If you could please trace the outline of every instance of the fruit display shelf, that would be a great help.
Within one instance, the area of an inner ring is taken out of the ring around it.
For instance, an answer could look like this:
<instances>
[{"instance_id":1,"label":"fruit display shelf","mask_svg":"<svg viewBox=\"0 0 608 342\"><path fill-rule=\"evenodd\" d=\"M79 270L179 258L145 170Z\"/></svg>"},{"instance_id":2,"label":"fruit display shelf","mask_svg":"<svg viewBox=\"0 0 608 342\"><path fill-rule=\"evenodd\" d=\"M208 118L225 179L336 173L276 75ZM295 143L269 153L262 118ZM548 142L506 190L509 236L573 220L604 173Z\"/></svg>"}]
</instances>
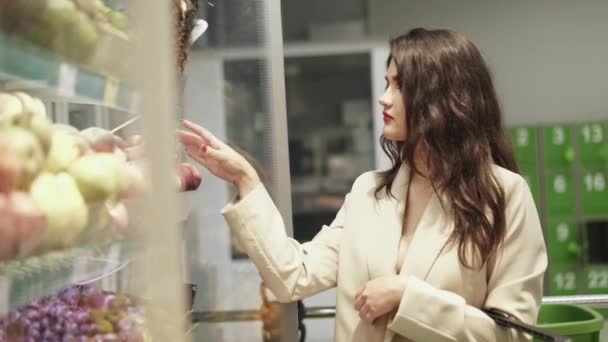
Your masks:
<instances>
[{"instance_id":1,"label":"fruit display shelf","mask_svg":"<svg viewBox=\"0 0 608 342\"><path fill-rule=\"evenodd\" d=\"M136 99L136 94L123 82L85 68L64 61L48 52L30 46L0 33L0 85L6 90L15 90L24 91L44 98L75 103L82 103L102 105L131 113L135 111Z\"/></svg>"},{"instance_id":2,"label":"fruit display shelf","mask_svg":"<svg viewBox=\"0 0 608 342\"><path fill-rule=\"evenodd\" d=\"M0 263L0 315L28 304L40 298L48 296L74 284L86 284L103 278L120 270L130 263L132 255L132 244L125 239L97 244L73 248L62 251L53 252L43 255L15 261Z\"/></svg>"}]
</instances>

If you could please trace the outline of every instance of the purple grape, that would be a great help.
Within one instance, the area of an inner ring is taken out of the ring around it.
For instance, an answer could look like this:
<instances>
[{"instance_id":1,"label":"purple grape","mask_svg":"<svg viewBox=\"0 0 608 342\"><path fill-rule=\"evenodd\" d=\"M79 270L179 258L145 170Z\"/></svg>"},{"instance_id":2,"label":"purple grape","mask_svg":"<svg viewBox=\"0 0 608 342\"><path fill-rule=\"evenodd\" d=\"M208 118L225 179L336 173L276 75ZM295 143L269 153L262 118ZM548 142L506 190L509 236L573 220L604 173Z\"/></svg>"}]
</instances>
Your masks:
<instances>
[{"instance_id":1,"label":"purple grape","mask_svg":"<svg viewBox=\"0 0 608 342\"><path fill-rule=\"evenodd\" d=\"M14 322L18 321L21 316L20 312L18 311L13 311L8 314L8 321L10 322Z\"/></svg>"},{"instance_id":2,"label":"purple grape","mask_svg":"<svg viewBox=\"0 0 608 342\"><path fill-rule=\"evenodd\" d=\"M55 341L59 340L54 332L49 331L51 330L47 330L43 332L41 336L44 341Z\"/></svg>"},{"instance_id":3,"label":"purple grape","mask_svg":"<svg viewBox=\"0 0 608 342\"><path fill-rule=\"evenodd\" d=\"M107 310L110 305L115 298L115 296L111 294L97 294L99 295L94 295L87 298L87 302L88 306L94 309L100 309Z\"/></svg>"},{"instance_id":4,"label":"purple grape","mask_svg":"<svg viewBox=\"0 0 608 342\"><path fill-rule=\"evenodd\" d=\"M81 290L81 295L86 298L88 299L90 297L102 294L100 290L94 287L90 286L89 287L85 287L85 288Z\"/></svg>"},{"instance_id":5,"label":"purple grape","mask_svg":"<svg viewBox=\"0 0 608 342\"><path fill-rule=\"evenodd\" d=\"M59 295L60 299L64 301L65 303L74 305L77 304L80 296L80 291L77 287L73 287L62 291Z\"/></svg>"},{"instance_id":6,"label":"purple grape","mask_svg":"<svg viewBox=\"0 0 608 342\"><path fill-rule=\"evenodd\" d=\"M39 313L38 309L30 308L28 308L23 311L22 315L27 318L31 320L36 320L40 318L41 316L40 311Z\"/></svg>"},{"instance_id":7,"label":"purple grape","mask_svg":"<svg viewBox=\"0 0 608 342\"><path fill-rule=\"evenodd\" d=\"M30 336L39 335L39 329L31 325L27 327L27 335Z\"/></svg>"},{"instance_id":8,"label":"purple grape","mask_svg":"<svg viewBox=\"0 0 608 342\"><path fill-rule=\"evenodd\" d=\"M73 322L75 321L74 317L75 311L74 313L73 308L68 308L62 317L65 322Z\"/></svg>"},{"instance_id":9,"label":"purple grape","mask_svg":"<svg viewBox=\"0 0 608 342\"><path fill-rule=\"evenodd\" d=\"M38 321L32 321L29 326L31 328L37 331L39 331L41 327L41 323Z\"/></svg>"},{"instance_id":10,"label":"purple grape","mask_svg":"<svg viewBox=\"0 0 608 342\"><path fill-rule=\"evenodd\" d=\"M89 319L89 314L87 311L80 309L76 311L73 314L74 321L78 323L84 323L88 321Z\"/></svg>"},{"instance_id":11,"label":"purple grape","mask_svg":"<svg viewBox=\"0 0 608 342\"><path fill-rule=\"evenodd\" d=\"M59 322L54 324L51 327L52 331L59 334L64 332L65 330L65 325Z\"/></svg>"},{"instance_id":12,"label":"purple grape","mask_svg":"<svg viewBox=\"0 0 608 342\"><path fill-rule=\"evenodd\" d=\"M80 331L88 336L90 336L94 335L97 331L96 325L94 324L84 324L80 326Z\"/></svg>"},{"instance_id":13,"label":"purple grape","mask_svg":"<svg viewBox=\"0 0 608 342\"><path fill-rule=\"evenodd\" d=\"M26 328L30 326L32 323L32 321L24 317L22 317L17 323L22 327Z\"/></svg>"},{"instance_id":14,"label":"purple grape","mask_svg":"<svg viewBox=\"0 0 608 342\"><path fill-rule=\"evenodd\" d=\"M65 326L65 332L72 334L77 333L78 331L78 324L73 322L68 322Z\"/></svg>"},{"instance_id":15,"label":"purple grape","mask_svg":"<svg viewBox=\"0 0 608 342\"><path fill-rule=\"evenodd\" d=\"M40 320L42 328L46 329L48 330L50 326L50 321L48 317L44 317L41 321Z\"/></svg>"}]
</instances>

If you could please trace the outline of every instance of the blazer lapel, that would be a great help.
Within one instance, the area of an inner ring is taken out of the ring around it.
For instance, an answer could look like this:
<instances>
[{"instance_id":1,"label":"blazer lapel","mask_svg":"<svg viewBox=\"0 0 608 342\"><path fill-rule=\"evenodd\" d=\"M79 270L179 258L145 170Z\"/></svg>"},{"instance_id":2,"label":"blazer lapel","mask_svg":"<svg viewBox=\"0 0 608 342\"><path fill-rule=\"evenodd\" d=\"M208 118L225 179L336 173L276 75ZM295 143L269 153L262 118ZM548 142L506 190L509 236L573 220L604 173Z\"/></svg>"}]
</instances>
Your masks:
<instances>
[{"instance_id":1,"label":"blazer lapel","mask_svg":"<svg viewBox=\"0 0 608 342\"><path fill-rule=\"evenodd\" d=\"M408 249L404 262L401 268L400 274L414 276L422 280L426 279L430 270L446 244L452 232L452 228L442 206L437 194L433 194L418 225Z\"/></svg>"},{"instance_id":2,"label":"blazer lapel","mask_svg":"<svg viewBox=\"0 0 608 342\"><path fill-rule=\"evenodd\" d=\"M392 190L393 197L390 196L383 192L375 203L374 214L369 222L370 226L368 237L368 242L369 250L367 254L368 263L367 261L368 272L370 279L388 275L394 275L397 261L399 242L402 231L402 224L406 198L405 196L409 178L409 169L403 166L399 171L393 183Z\"/></svg>"},{"instance_id":3,"label":"blazer lapel","mask_svg":"<svg viewBox=\"0 0 608 342\"><path fill-rule=\"evenodd\" d=\"M370 221L371 228L368 235L369 250L367 260L368 271L370 279L388 275L394 275L396 272L399 243L402 232L403 217L406 201L406 192L409 180L409 170L408 166L403 166L398 173L392 187L394 198L383 193L375 204L375 215ZM400 270L400 274L416 276L420 279L424 280L449 239L452 229L451 225L436 193L430 199L407 250L405 258Z\"/></svg>"}]
</instances>

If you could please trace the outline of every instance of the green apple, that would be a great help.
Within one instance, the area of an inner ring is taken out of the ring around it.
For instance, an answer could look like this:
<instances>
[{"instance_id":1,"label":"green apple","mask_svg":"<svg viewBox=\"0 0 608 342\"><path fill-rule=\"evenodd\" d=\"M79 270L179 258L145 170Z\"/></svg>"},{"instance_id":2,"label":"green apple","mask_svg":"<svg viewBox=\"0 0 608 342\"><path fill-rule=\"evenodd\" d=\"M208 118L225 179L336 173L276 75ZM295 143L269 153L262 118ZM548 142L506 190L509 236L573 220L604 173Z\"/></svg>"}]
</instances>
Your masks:
<instances>
[{"instance_id":1,"label":"green apple","mask_svg":"<svg viewBox=\"0 0 608 342\"><path fill-rule=\"evenodd\" d=\"M48 153L50 149L54 132L53 123L45 116L38 115L34 115L31 119L29 125L29 129L33 134L37 136L45 152Z\"/></svg>"},{"instance_id":2,"label":"green apple","mask_svg":"<svg viewBox=\"0 0 608 342\"><path fill-rule=\"evenodd\" d=\"M88 14L92 19L97 20L101 20L112 10L101 0L74 0L74 2L79 9L84 12Z\"/></svg>"},{"instance_id":3,"label":"green apple","mask_svg":"<svg viewBox=\"0 0 608 342\"><path fill-rule=\"evenodd\" d=\"M46 110L43 103L38 99L32 97L25 93L18 92L13 94L0 94L0 126L18 126L30 130L40 141L45 152L48 152L50 145L53 131L52 124L46 117Z\"/></svg>"},{"instance_id":4,"label":"green apple","mask_svg":"<svg viewBox=\"0 0 608 342\"><path fill-rule=\"evenodd\" d=\"M79 135L79 130L76 128L72 126L67 124L55 123L53 126L55 130L63 131L64 132L73 135Z\"/></svg>"},{"instance_id":5,"label":"green apple","mask_svg":"<svg viewBox=\"0 0 608 342\"><path fill-rule=\"evenodd\" d=\"M19 125L20 122L23 121L23 106L19 98L11 94L0 93L0 126L10 126Z\"/></svg>"},{"instance_id":6,"label":"green apple","mask_svg":"<svg viewBox=\"0 0 608 342\"><path fill-rule=\"evenodd\" d=\"M0 128L0 145L6 146L18 160L22 169L22 177L19 186L20 189L26 189L36 175L40 172L44 162L44 154L42 145L35 135L23 128L19 127Z\"/></svg>"},{"instance_id":7,"label":"green apple","mask_svg":"<svg viewBox=\"0 0 608 342\"><path fill-rule=\"evenodd\" d=\"M70 167L68 171L75 179L82 194L87 202L98 202L117 198L126 192L128 185L128 180L126 164L112 153L94 153L82 157L73 163Z\"/></svg>"},{"instance_id":8,"label":"green apple","mask_svg":"<svg viewBox=\"0 0 608 342\"><path fill-rule=\"evenodd\" d=\"M34 115L42 116L46 117L47 115L47 113L46 108L44 104L40 99L36 98L32 98L33 100L33 109Z\"/></svg>"},{"instance_id":9,"label":"green apple","mask_svg":"<svg viewBox=\"0 0 608 342\"><path fill-rule=\"evenodd\" d=\"M106 17L109 23L115 28L121 31L126 32L127 32L128 28L128 21L127 17L124 13L117 11L109 11L106 15Z\"/></svg>"},{"instance_id":10,"label":"green apple","mask_svg":"<svg viewBox=\"0 0 608 342\"><path fill-rule=\"evenodd\" d=\"M88 208L74 180L69 174L63 172L58 174L42 173L33 181L30 191L31 197L45 215L47 220L47 227L46 234L42 243L43 249L51 249L71 246L78 236L86 226L88 219Z\"/></svg>"},{"instance_id":11,"label":"green apple","mask_svg":"<svg viewBox=\"0 0 608 342\"><path fill-rule=\"evenodd\" d=\"M37 113L38 106L35 102L33 98L29 95L25 93L21 92L16 92L15 91L14 96L18 98L21 103L23 107L23 111L29 114L30 115L34 115L34 113Z\"/></svg>"},{"instance_id":12,"label":"green apple","mask_svg":"<svg viewBox=\"0 0 608 342\"><path fill-rule=\"evenodd\" d=\"M69 30L66 34L67 39L65 49L69 58L81 63L85 62L95 53L96 47L99 41L99 36L97 28L91 19L85 13L78 13L75 21L71 26Z\"/></svg>"},{"instance_id":13,"label":"green apple","mask_svg":"<svg viewBox=\"0 0 608 342\"><path fill-rule=\"evenodd\" d=\"M51 143L47 158L45 169L50 172L56 173L67 170L69 166L81 156L82 152L81 142L77 136L61 131L56 130L53 134Z\"/></svg>"},{"instance_id":14,"label":"green apple","mask_svg":"<svg viewBox=\"0 0 608 342\"><path fill-rule=\"evenodd\" d=\"M90 127L83 130L79 133L89 144L96 152L112 152L116 147L116 140L113 134L108 130L97 127Z\"/></svg>"},{"instance_id":15,"label":"green apple","mask_svg":"<svg viewBox=\"0 0 608 342\"><path fill-rule=\"evenodd\" d=\"M48 31L52 32L52 36L51 49L63 56L76 62L85 62L94 52L99 39L97 29L92 21L86 14L79 11L71 1L63 0L49 0L46 10L43 15L43 19Z\"/></svg>"}]
</instances>

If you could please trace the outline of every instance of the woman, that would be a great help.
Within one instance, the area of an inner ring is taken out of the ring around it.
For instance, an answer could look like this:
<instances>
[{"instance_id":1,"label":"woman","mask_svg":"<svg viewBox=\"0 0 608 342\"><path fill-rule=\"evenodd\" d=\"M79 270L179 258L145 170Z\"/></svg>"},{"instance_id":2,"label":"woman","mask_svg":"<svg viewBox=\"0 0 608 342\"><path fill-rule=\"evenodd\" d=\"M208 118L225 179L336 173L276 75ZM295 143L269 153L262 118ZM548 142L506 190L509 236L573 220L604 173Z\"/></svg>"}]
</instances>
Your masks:
<instances>
[{"instance_id":1,"label":"woman","mask_svg":"<svg viewBox=\"0 0 608 342\"><path fill-rule=\"evenodd\" d=\"M234 184L240 197L224 208L223 213L233 233L238 238L257 267L266 284L281 301L288 302L337 286L335 341L508 341L529 339L526 335L496 325L480 308L498 309L524 322L535 324L542 295L543 275L547 265L546 250L536 208L527 184L518 173L515 160L501 123L501 113L489 71L478 49L461 34L447 30L415 29L390 41L386 91L379 101L384 110L383 147L393 163L388 171L363 173L354 183L333 223L324 227L311 242L300 244L286 236L283 222L279 213L252 167L237 153L204 129L189 122L183 124L194 133L181 132L179 136L189 155L215 175Z\"/></svg>"}]
</instances>

